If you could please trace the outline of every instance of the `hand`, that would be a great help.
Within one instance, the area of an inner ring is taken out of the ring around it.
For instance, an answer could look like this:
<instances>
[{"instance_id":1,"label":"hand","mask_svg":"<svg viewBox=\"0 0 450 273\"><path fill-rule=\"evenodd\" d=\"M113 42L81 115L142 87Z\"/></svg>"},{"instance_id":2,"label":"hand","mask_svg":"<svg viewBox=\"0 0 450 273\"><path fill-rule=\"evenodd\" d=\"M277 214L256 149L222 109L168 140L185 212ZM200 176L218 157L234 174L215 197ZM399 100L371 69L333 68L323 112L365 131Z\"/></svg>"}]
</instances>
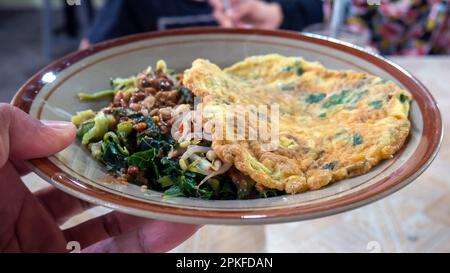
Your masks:
<instances>
[{"instance_id":1,"label":"hand","mask_svg":"<svg viewBox=\"0 0 450 273\"><path fill-rule=\"evenodd\" d=\"M63 149L75 139L75 128L71 123L50 121L44 122L33 119L22 111L7 104L0 104L0 228L0 252L66 252L67 241L78 241L85 252L162 252L170 250L188 238L196 232L199 226L165 222L140 218L116 212L112 212L100 217L88 221L67 230L61 230L58 226L71 217L89 208L91 204L75 198L52 187L43 190L34 194L30 192L22 182L20 176L27 172L24 161L29 159L49 156Z\"/></svg>"},{"instance_id":2,"label":"hand","mask_svg":"<svg viewBox=\"0 0 450 273\"><path fill-rule=\"evenodd\" d=\"M221 27L250 27L266 29L277 29L281 24L283 20L283 16L281 8L278 3L269 3L259 0L230 0L230 9L226 10L224 6L224 1L220 0L209 0L210 3L214 10L213 14Z\"/></svg>"}]
</instances>

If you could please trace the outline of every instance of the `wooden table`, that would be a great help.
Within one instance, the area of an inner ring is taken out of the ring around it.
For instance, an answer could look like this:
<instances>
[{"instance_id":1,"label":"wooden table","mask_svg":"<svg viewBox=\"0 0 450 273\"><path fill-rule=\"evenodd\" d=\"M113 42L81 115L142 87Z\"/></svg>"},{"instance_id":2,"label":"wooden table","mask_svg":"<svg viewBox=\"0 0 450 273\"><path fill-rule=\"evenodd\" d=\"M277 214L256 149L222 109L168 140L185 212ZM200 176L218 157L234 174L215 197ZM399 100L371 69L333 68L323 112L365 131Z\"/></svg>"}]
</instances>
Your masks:
<instances>
[{"instance_id":1,"label":"wooden table","mask_svg":"<svg viewBox=\"0 0 450 273\"><path fill-rule=\"evenodd\" d=\"M415 181L405 188L379 201L352 211L318 219L292 223L262 226L205 226L190 239L172 251L175 252L330 252L450 252L450 138L448 133L444 138L440 152L430 167ZM450 126L450 57L402 58L398 57L392 59L407 69L427 86L438 102L443 116L445 127ZM94 208L70 220L62 227L67 227L109 211L104 208ZM47 184L34 174L30 174L23 179L33 191Z\"/></svg>"}]
</instances>

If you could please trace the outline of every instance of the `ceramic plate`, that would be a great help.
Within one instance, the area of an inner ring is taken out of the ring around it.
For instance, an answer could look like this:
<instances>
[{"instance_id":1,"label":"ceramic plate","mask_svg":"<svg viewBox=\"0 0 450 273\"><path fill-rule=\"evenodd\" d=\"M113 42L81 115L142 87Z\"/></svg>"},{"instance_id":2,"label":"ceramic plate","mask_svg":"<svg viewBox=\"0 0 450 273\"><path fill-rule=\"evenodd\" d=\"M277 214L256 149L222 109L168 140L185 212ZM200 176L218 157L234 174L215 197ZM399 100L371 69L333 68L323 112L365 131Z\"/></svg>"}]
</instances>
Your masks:
<instances>
[{"instance_id":1,"label":"ceramic plate","mask_svg":"<svg viewBox=\"0 0 450 273\"><path fill-rule=\"evenodd\" d=\"M405 70L390 61L349 44L315 35L290 32L236 29L198 28L141 34L122 38L99 44L86 50L76 52L61 59L48 66L34 76L18 91L11 103L39 119L68 120L77 112L87 108L98 109L107 103L80 103L76 93L106 89L110 78L135 74L160 59L164 59L170 67L181 71L189 67L195 58L205 58L224 67L252 55L275 53L291 56L302 56L309 61L319 61L327 67L337 69L350 69L367 72L395 82L413 93L414 100L411 106L410 118L412 122L411 134L405 146L391 159L384 162L365 175L335 183L319 190L299 194L252 200L213 201L188 198L162 198L160 193L152 191L142 192L138 186L102 182L107 170L91 157L88 151L77 141L63 151L51 157L29 161L32 169L43 178L62 190L82 199L134 215L173 221L207 224L256 224L294 221L329 215L358 207L386 196L411 182L426 169L436 154L442 137L442 121L436 102L424 86Z\"/></svg>"}]
</instances>

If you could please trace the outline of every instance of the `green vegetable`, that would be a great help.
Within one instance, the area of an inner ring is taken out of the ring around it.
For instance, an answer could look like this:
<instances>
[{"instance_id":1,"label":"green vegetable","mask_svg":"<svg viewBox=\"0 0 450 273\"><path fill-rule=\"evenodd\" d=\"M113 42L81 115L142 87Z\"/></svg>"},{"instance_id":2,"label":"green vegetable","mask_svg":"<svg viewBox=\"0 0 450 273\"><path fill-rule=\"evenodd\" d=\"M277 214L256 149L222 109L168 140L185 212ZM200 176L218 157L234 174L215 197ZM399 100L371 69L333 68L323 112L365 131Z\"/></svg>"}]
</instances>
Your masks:
<instances>
[{"instance_id":1,"label":"green vegetable","mask_svg":"<svg viewBox=\"0 0 450 273\"><path fill-rule=\"evenodd\" d=\"M172 160L165 156L160 161L161 165L162 175L167 175L174 179L175 178L176 178L180 175L181 171L176 160Z\"/></svg>"},{"instance_id":2,"label":"green vegetable","mask_svg":"<svg viewBox=\"0 0 450 273\"><path fill-rule=\"evenodd\" d=\"M210 178L212 179L209 179L207 183L211 186L211 190L212 189L214 193L218 193L220 190L220 182L219 180L215 178Z\"/></svg>"},{"instance_id":3,"label":"green vegetable","mask_svg":"<svg viewBox=\"0 0 450 273\"><path fill-rule=\"evenodd\" d=\"M319 118L326 118L327 114L326 116L326 113L321 113L319 116Z\"/></svg>"},{"instance_id":4,"label":"green vegetable","mask_svg":"<svg viewBox=\"0 0 450 273\"><path fill-rule=\"evenodd\" d=\"M104 135L103 140L103 141L107 142L110 141L114 142L117 146L117 149L123 154L128 156L129 154L128 150L124 147L122 148L121 144L117 136L114 132L108 132Z\"/></svg>"},{"instance_id":5,"label":"green vegetable","mask_svg":"<svg viewBox=\"0 0 450 273\"><path fill-rule=\"evenodd\" d=\"M113 114L114 116L118 116L122 117L125 116L130 117L128 116L136 115L136 112L135 112L128 108L120 107L116 107L115 109L114 107Z\"/></svg>"},{"instance_id":6,"label":"green vegetable","mask_svg":"<svg viewBox=\"0 0 450 273\"><path fill-rule=\"evenodd\" d=\"M285 91L291 91L295 89L295 86L293 85L288 85L290 84L286 85L285 85L281 87L281 91L287 92Z\"/></svg>"},{"instance_id":7,"label":"green vegetable","mask_svg":"<svg viewBox=\"0 0 450 273\"><path fill-rule=\"evenodd\" d=\"M146 117L139 113L138 113L127 116L136 123L140 123L142 122L146 124L148 128L141 133L149 137L156 138L160 138L161 136L161 132L158 126L159 125L156 125L151 117Z\"/></svg>"},{"instance_id":8,"label":"green vegetable","mask_svg":"<svg viewBox=\"0 0 450 273\"><path fill-rule=\"evenodd\" d=\"M366 89L358 93L351 93L344 101L344 103L349 104L355 104L361 99L363 95L367 94L369 91Z\"/></svg>"},{"instance_id":9,"label":"green vegetable","mask_svg":"<svg viewBox=\"0 0 450 273\"><path fill-rule=\"evenodd\" d=\"M158 179L157 182L161 184L162 188L166 188L173 185L174 183L170 176L166 175L168 176L163 176Z\"/></svg>"},{"instance_id":10,"label":"green vegetable","mask_svg":"<svg viewBox=\"0 0 450 273\"><path fill-rule=\"evenodd\" d=\"M83 101L94 101L99 100L105 98L111 98L115 95L117 91L115 90L105 90L103 91L97 92L93 94L85 93L79 93L78 95L80 100Z\"/></svg>"},{"instance_id":11,"label":"green vegetable","mask_svg":"<svg viewBox=\"0 0 450 273\"><path fill-rule=\"evenodd\" d=\"M359 145L363 143L363 138L360 134L356 133L355 133L352 138L352 145L355 146Z\"/></svg>"},{"instance_id":12,"label":"green vegetable","mask_svg":"<svg viewBox=\"0 0 450 273\"><path fill-rule=\"evenodd\" d=\"M183 86L184 87L179 88L178 91L179 96L181 101L187 104L193 104L194 102L194 97L192 93L187 88Z\"/></svg>"},{"instance_id":13,"label":"green vegetable","mask_svg":"<svg viewBox=\"0 0 450 273\"><path fill-rule=\"evenodd\" d=\"M317 103L324 99L326 96L326 94L324 93L319 93L317 94L312 94L308 95L305 99L305 102L310 104Z\"/></svg>"},{"instance_id":14,"label":"green vegetable","mask_svg":"<svg viewBox=\"0 0 450 273\"><path fill-rule=\"evenodd\" d=\"M104 114L103 112L100 112L95 116L94 121L94 126L87 132L83 135L82 140L82 144L86 145L90 143L91 142L101 140L106 132L108 131L109 124L109 120L108 119Z\"/></svg>"},{"instance_id":15,"label":"green vegetable","mask_svg":"<svg viewBox=\"0 0 450 273\"><path fill-rule=\"evenodd\" d=\"M88 147L91 153L97 160L101 160L103 156L102 145L102 141L95 143L90 143Z\"/></svg>"},{"instance_id":16,"label":"green vegetable","mask_svg":"<svg viewBox=\"0 0 450 273\"><path fill-rule=\"evenodd\" d=\"M93 119L83 122L78 128L77 131L77 137L82 138L84 134L85 134L94 127L95 123Z\"/></svg>"},{"instance_id":17,"label":"green vegetable","mask_svg":"<svg viewBox=\"0 0 450 273\"><path fill-rule=\"evenodd\" d=\"M237 198L236 191L236 190L233 183L229 179L225 179L223 182L222 188L221 189L218 194L219 195L221 199L228 200L232 200ZM225 178L221 178L223 179Z\"/></svg>"},{"instance_id":18,"label":"green vegetable","mask_svg":"<svg viewBox=\"0 0 450 273\"><path fill-rule=\"evenodd\" d=\"M338 162L330 162L326 164L325 164L320 168L322 169L328 169L333 170L337 163Z\"/></svg>"},{"instance_id":19,"label":"green vegetable","mask_svg":"<svg viewBox=\"0 0 450 273\"><path fill-rule=\"evenodd\" d=\"M265 190L260 192L260 197L265 198L278 196L278 195L282 194L282 193L275 189L267 189Z\"/></svg>"},{"instance_id":20,"label":"green vegetable","mask_svg":"<svg viewBox=\"0 0 450 273\"><path fill-rule=\"evenodd\" d=\"M378 109L382 108L382 104L383 104L381 100L376 100L371 102L370 101L369 106L370 106L374 108L374 109Z\"/></svg>"},{"instance_id":21,"label":"green vegetable","mask_svg":"<svg viewBox=\"0 0 450 273\"><path fill-rule=\"evenodd\" d=\"M399 96L399 100L402 104L403 103L407 101L409 101L408 95L407 97L405 94L400 94Z\"/></svg>"},{"instance_id":22,"label":"green vegetable","mask_svg":"<svg viewBox=\"0 0 450 273\"><path fill-rule=\"evenodd\" d=\"M137 87L137 81L136 77L132 77L128 78L116 78L111 80L111 87L115 90L123 90L135 87Z\"/></svg>"},{"instance_id":23,"label":"green vegetable","mask_svg":"<svg viewBox=\"0 0 450 273\"><path fill-rule=\"evenodd\" d=\"M102 145L103 155L102 160L105 164L106 165L108 170L111 171L117 171L123 168L127 167L127 160L126 162L127 155L122 153L122 149L120 149L116 143L112 141L103 141Z\"/></svg>"},{"instance_id":24,"label":"green vegetable","mask_svg":"<svg viewBox=\"0 0 450 273\"><path fill-rule=\"evenodd\" d=\"M90 109L89 110L81 111L76 113L76 115L72 117L71 122L78 127L79 126L84 122L91 119L95 117L96 113Z\"/></svg>"},{"instance_id":25,"label":"green vegetable","mask_svg":"<svg viewBox=\"0 0 450 273\"><path fill-rule=\"evenodd\" d=\"M272 170L271 170L265 166L265 165L258 161L252 156L248 153L247 154L247 161L253 169L260 170L266 173L266 174L270 175L272 174Z\"/></svg>"},{"instance_id":26,"label":"green vegetable","mask_svg":"<svg viewBox=\"0 0 450 273\"><path fill-rule=\"evenodd\" d=\"M168 198L169 197L173 197L184 196L183 192L181 187L177 185L173 185L173 186L168 189L169 190L164 191L163 196L164 197Z\"/></svg>"},{"instance_id":27,"label":"green vegetable","mask_svg":"<svg viewBox=\"0 0 450 273\"><path fill-rule=\"evenodd\" d=\"M128 165L131 166L131 165L139 167L139 169L145 172L150 171L154 178L159 178L159 174L158 167L156 161L156 160L158 153L155 149L148 149L150 150L138 152L131 155L127 160Z\"/></svg>"},{"instance_id":28,"label":"green vegetable","mask_svg":"<svg viewBox=\"0 0 450 273\"><path fill-rule=\"evenodd\" d=\"M288 72L295 71L298 76L301 76L304 72L304 70L300 62L295 62L293 65L285 67L282 71L284 72Z\"/></svg>"},{"instance_id":29,"label":"green vegetable","mask_svg":"<svg viewBox=\"0 0 450 273\"><path fill-rule=\"evenodd\" d=\"M322 106L322 108L329 108L336 105L343 104L346 97L350 94L350 90L342 90L340 93L331 95L327 101L326 100Z\"/></svg>"},{"instance_id":30,"label":"green vegetable","mask_svg":"<svg viewBox=\"0 0 450 273\"><path fill-rule=\"evenodd\" d=\"M174 185L164 192L163 197L187 196L198 197L204 199L210 199L213 195L213 191L208 183L203 188L197 188L197 183L204 176L200 177L197 174L189 172L184 172L186 173L181 174L175 182L174 180Z\"/></svg>"},{"instance_id":31,"label":"green vegetable","mask_svg":"<svg viewBox=\"0 0 450 273\"><path fill-rule=\"evenodd\" d=\"M127 120L127 121L122 122L117 125L117 131L118 135L121 139L125 139L126 138L130 135L133 130L133 123L131 120Z\"/></svg>"}]
</instances>

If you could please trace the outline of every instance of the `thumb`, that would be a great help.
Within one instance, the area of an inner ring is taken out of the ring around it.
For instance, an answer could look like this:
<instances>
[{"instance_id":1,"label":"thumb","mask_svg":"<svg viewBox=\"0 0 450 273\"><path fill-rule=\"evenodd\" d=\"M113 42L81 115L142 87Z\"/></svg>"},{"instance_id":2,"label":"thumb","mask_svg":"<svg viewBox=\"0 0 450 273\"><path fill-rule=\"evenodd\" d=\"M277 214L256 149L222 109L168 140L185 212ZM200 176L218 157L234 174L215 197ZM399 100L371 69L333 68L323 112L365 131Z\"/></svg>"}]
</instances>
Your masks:
<instances>
[{"instance_id":1,"label":"thumb","mask_svg":"<svg viewBox=\"0 0 450 273\"><path fill-rule=\"evenodd\" d=\"M63 149L72 143L75 137L76 131L74 125L68 122L56 121L40 121L31 117L21 110L8 104L0 103L0 166L3 166L9 158L16 160L26 160L36 158L49 156Z\"/></svg>"}]
</instances>

